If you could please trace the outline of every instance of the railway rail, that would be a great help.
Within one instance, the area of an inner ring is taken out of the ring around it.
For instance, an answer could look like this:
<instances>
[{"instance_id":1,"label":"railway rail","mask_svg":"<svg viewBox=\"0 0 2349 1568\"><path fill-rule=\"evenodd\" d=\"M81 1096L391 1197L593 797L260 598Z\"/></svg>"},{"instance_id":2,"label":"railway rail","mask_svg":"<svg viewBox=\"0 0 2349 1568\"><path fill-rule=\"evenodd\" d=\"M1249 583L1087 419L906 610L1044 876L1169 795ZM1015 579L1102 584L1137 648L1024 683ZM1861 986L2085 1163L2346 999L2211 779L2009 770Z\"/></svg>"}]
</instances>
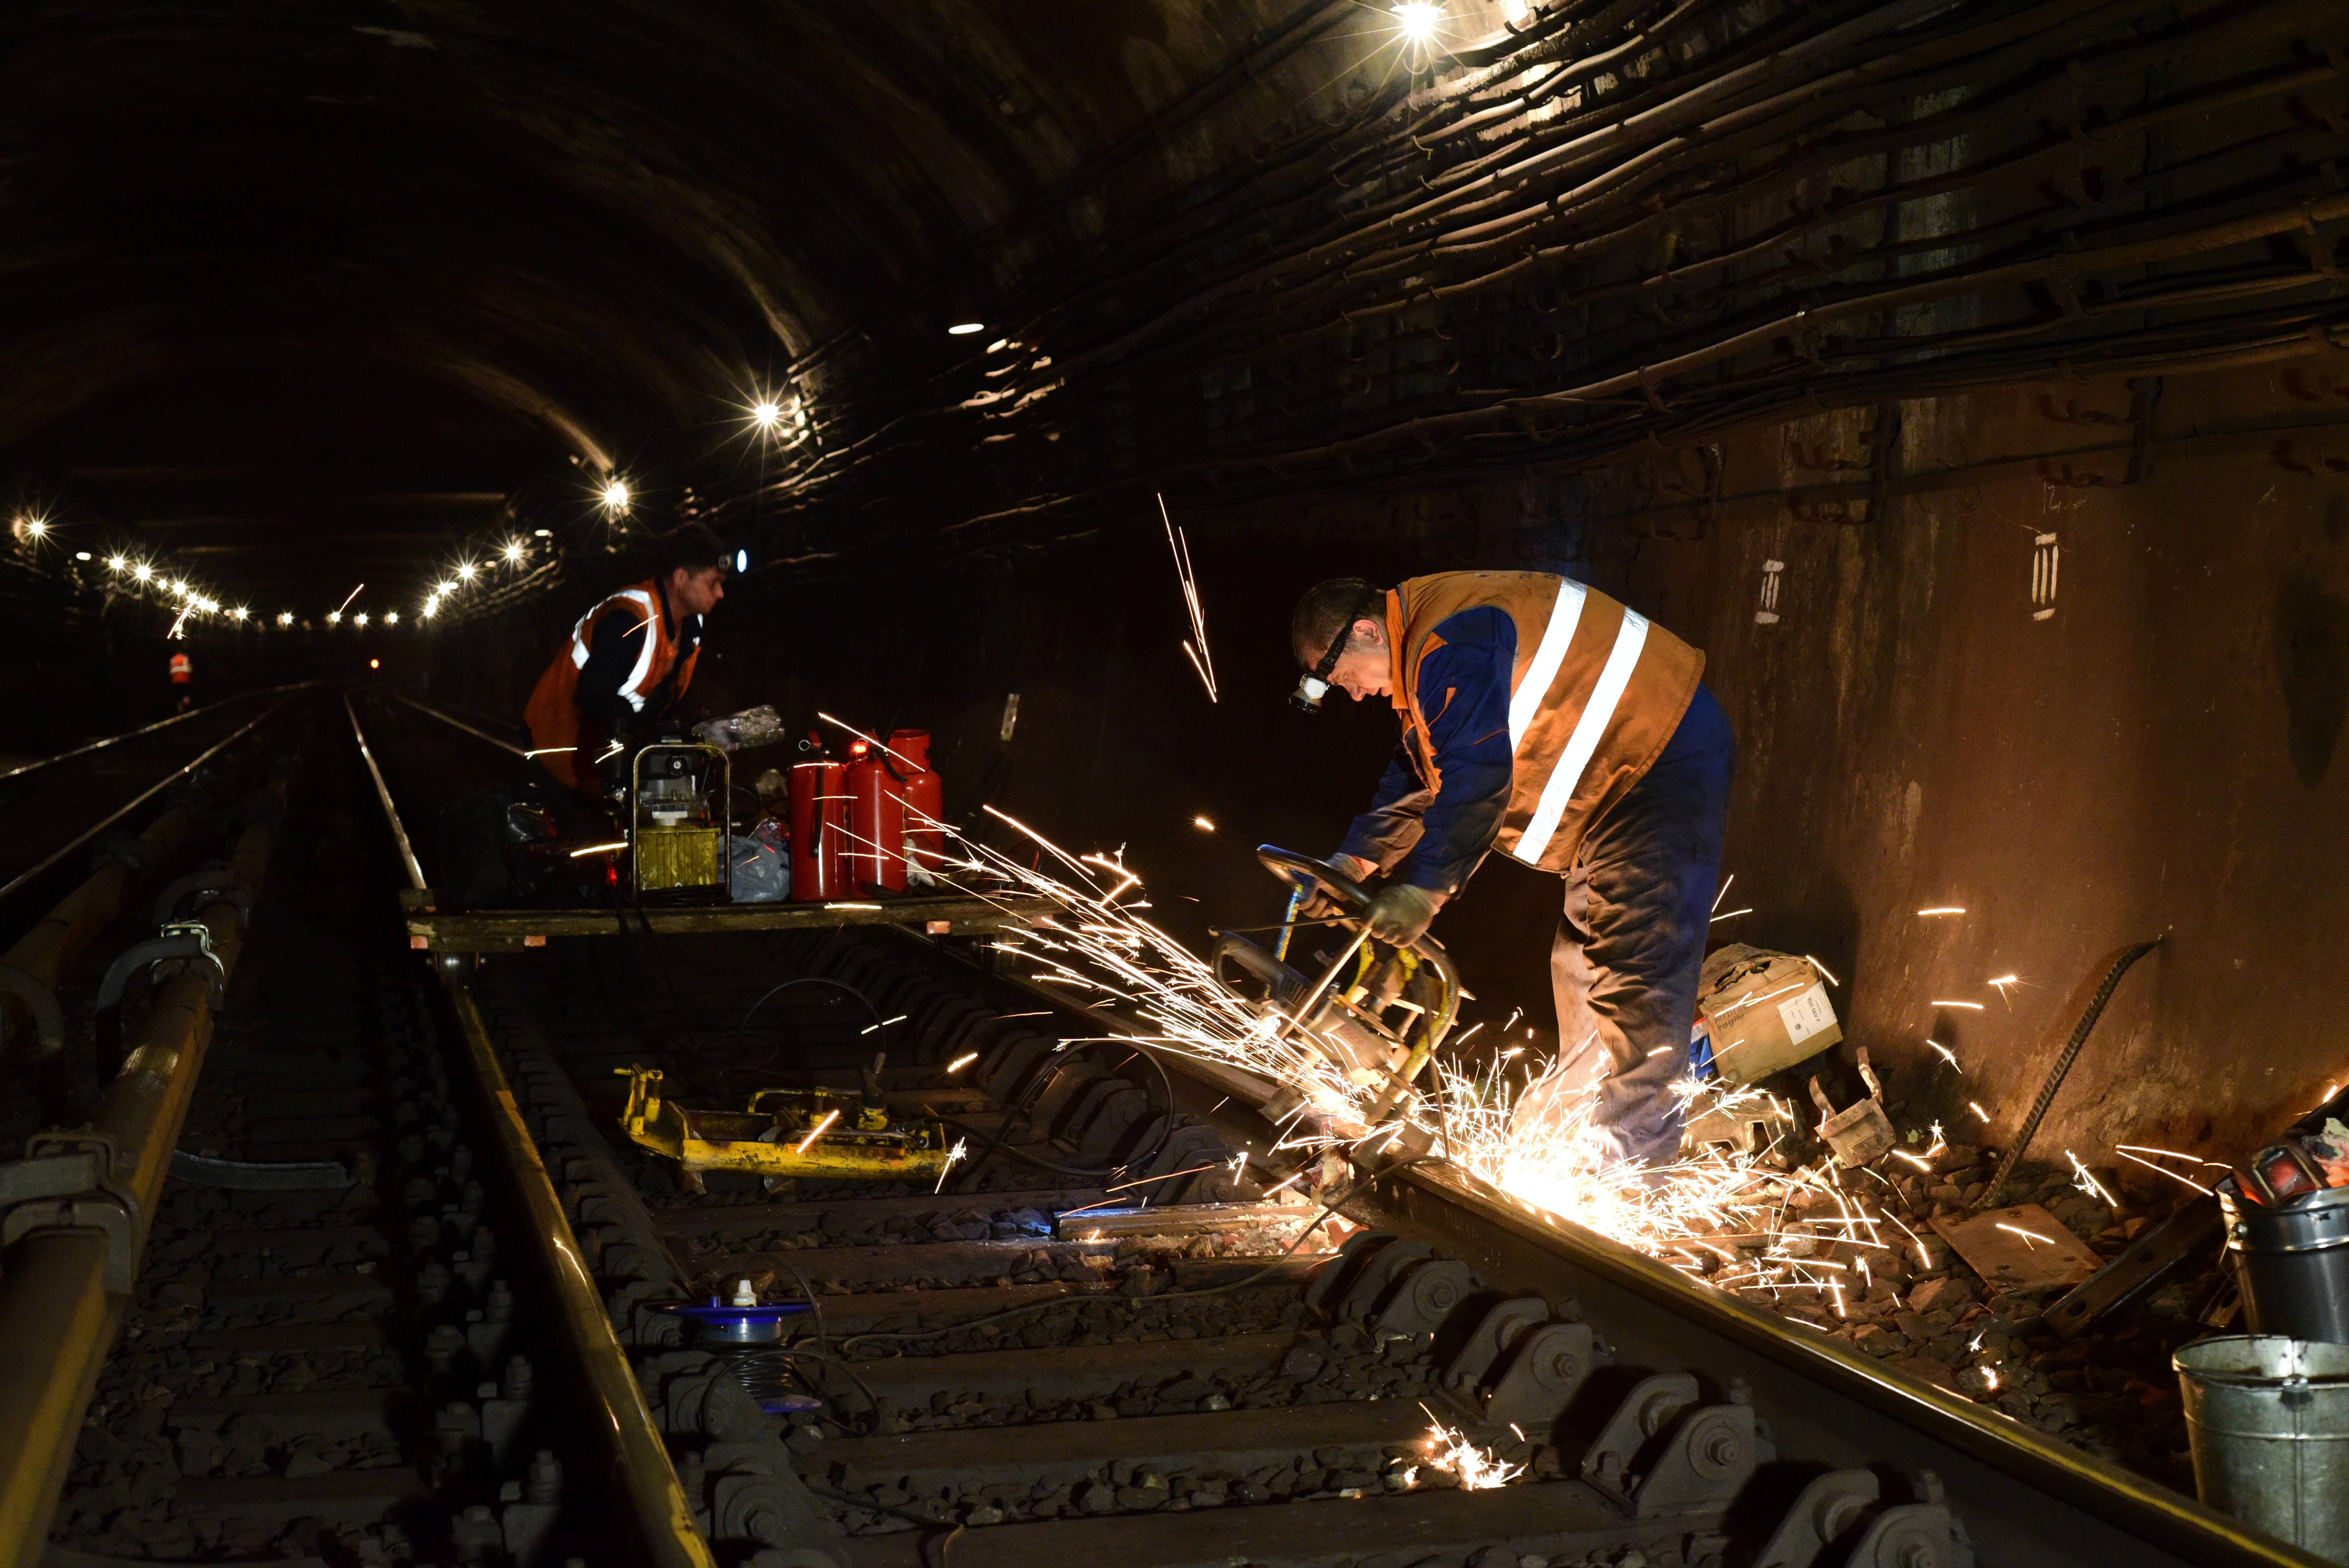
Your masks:
<instances>
[{"instance_id":1,"label":"railway rail","mask_svg":"<svg viewBox=\"0 0 2349 1568\"><path fill-rule=\"evenodd\" d=\"M374 843L306 854L275 907L340 955L257 965L241 1044L196 1099L190 1153L343 1164L379 1208L341 1193L178 1191L160 1208L140 1302L173 1303L170 1331L141 1329L100 1381L100 1402L151 1453L225 1400L307 1394L215 1383L298 1366L331 1386L315 1405L370 1439L315 1434L297 1478L288 1445L244 1452L252 1490L384 1488L372 1522L310 1519L264 1539L197 1523L209 1477L180 1475L122 1534L150 1559L290 1549L387 1562L755 1563L764 1568L982 1568L1050 1560L1363 1568L1563 1565L2285 1564L2314 1562L2173 1493L1484 1185L1432 1156L1297 1166L1259 1109L1274 1086L1120 1040L1121 1021L1039 996L989 966L988 937L923 927L661 931L640 924L515 951L409 947L438 796L467 782L451 732L363 699L331 714L340 803ZM941 1118L967 1150L931 1184L694 1171L629 1139L621 1114L644 1068L695 1104L859 1080L892 1111ZM507 1397L471 1338L491 1332L490 1279L504 1279L535 1381L530 1415L564 1480L539 1544L505 1530L502 1510L529 1502L531 1435L484 1459L490 1404ZM235 1276L358 1292L320 1323L196 1321ZM157 1488L150 1474L85 1438L88 1487ZM101 1539L92 1491L67 1490L63 1521L78 1543ZM295 1352L272 1339L296 1329L336 1346ZM253 1078L263 1059L317 1081Z\"/></svg>"}]
</instances>

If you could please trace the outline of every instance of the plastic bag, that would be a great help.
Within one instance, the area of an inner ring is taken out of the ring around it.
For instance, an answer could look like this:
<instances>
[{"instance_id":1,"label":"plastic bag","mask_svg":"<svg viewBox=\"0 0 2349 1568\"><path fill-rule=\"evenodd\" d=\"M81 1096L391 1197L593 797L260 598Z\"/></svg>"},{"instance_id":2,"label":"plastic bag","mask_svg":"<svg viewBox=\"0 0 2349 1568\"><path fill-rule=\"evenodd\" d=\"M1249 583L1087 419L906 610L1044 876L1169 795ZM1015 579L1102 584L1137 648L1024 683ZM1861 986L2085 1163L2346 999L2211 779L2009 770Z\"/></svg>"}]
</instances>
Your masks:
<instances>
[{"instance_id":1,"label":"plastic bag","mask_svg":"<svg viewBox=\"0 0 2349 1568\"><path fill-rule=\"evenodd\" d=\"M700 740L730 752L771 744L782 738L783 726L777 711L771 705L762 705L731 715L704 721L693 727L692 733Z\"/></svg>"},{"instance_id":2,"label":"plastic bag","mask_svg":"<svg viewBox=\"0 0 2349 1568\"><path fill-rule=\"evenodd\" d=\"M790 861L777 845L754 836L729 835L729 846L732 859L731 880L733 902L761 903L785 901L790 895Z\"/></svg>"}]
</instances>

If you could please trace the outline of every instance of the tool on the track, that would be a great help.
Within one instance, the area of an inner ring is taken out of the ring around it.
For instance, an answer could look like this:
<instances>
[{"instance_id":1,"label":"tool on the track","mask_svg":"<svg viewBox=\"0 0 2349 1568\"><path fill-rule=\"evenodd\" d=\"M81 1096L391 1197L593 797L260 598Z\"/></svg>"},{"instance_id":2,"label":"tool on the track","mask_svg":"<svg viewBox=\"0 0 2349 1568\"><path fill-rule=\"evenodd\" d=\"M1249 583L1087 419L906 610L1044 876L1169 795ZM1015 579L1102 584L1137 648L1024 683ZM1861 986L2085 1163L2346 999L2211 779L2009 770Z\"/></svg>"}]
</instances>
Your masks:
<instances>
[{"instance_id":1,"label":"tool on the track","mask_svg":"<svg viewBox=\"0 0 2349 1568\"><path fill-rule=\"evenodd\" d=\"M730 767L725 749L707 744L662 741L641 748L631 760L629 799L626 820L631 846L635 893L640 897L649 893L725 902L730 898L731 857L727 851Z\"/></svg>"},{"instance_id":2,"label":"tool on the track","mask_svg":"<svg viewBox=\"0 0 2349 1568\"><path fill-rule=\"evenodd\" d=\"M893 1118L878 1088L878 1057L861 1090L767 1088L754 1093L742 1112L684 1108L661 1095L662 1070L640 1065L616 1070L631 1078L622 1125L634 1142L678 1161L690 1177L711 1170L744 1171L766 1177L928 1181L940 1179L955 1156L942 1122Z\"/></svg>"},{"instance_id":3,"label":"tool on the track","mask_svg":"<svg viewBox=\"0 0 2349 1568\"><path fill-rule=\"evenodd\" d=\"M1270 949L1233 930L1219 932L1211 954L1218 981L1240 994L1244 980L1254 980L1264 991L1256 1000L1268 1015L1318 1045L1353 1084L1382 1087L1369 1112L1371 1122L1386 1120L1404 1104L1413 1083L1450 1032L1464 993L1452 961L1440 944L1424 934L1405 946L1392 946L1371 935L1362 919L1371 895L1359 883L1322 861L1266 844L1257 851L1262 864L1294 891L1280 941ZM1330 924L1351 937L1313 980L1287 962L1288 939L1307 900L1317 892L1337 900L1342 912Z\"/></svg>"}]
</instances>

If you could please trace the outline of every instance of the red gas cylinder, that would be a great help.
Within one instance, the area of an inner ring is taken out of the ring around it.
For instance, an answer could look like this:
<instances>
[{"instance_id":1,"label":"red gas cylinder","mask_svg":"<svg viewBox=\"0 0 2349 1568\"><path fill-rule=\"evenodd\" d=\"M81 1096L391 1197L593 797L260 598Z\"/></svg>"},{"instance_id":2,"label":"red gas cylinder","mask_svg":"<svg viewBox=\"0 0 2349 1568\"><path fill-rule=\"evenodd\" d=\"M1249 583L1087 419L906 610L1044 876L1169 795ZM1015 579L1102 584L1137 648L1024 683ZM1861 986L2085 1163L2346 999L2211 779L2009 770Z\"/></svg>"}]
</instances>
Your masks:
<instances>
[{"instance_id":1,"label":"red gas cylinder","mask_svg":"<svg viewBox=\"0 0 2349 1568\"><path fill-rule=\"evenodd\" d=\"M852 760L846 769L846 789L849 795L848 840L841 859L851 887L876 886L901 892L906 886L905 847L905 814L904 796L888 758L874 753L864 741L851 746Z\"/></svg>"},{"instance_id":2,"label":"red gas cylinder","mask_svg":"<svg viewBox=\"0 0 2349 1568\"><path fill-rule=\"evenodd\" d=\"M848 796L845 782L846 765L833 761L812 761L794 764L790 773L789 810L791 828L792 898L795 901L817 902L849 897L849 882L841 854L846 843Z\"/></svg>"},{"instance_id":3,"label":"red gas cylinder","mask_svg":"<svg viewBox=\"0 0 2349 1568\"><path fill-rule=\"evenodd\" d=\"M943 809L942 780L929 767L930 734L924 729L897 729L889 738L905 807L905 845L912 864L935 874L945 861L945 834L941 823Z\"/></svg>"}]
</instances>

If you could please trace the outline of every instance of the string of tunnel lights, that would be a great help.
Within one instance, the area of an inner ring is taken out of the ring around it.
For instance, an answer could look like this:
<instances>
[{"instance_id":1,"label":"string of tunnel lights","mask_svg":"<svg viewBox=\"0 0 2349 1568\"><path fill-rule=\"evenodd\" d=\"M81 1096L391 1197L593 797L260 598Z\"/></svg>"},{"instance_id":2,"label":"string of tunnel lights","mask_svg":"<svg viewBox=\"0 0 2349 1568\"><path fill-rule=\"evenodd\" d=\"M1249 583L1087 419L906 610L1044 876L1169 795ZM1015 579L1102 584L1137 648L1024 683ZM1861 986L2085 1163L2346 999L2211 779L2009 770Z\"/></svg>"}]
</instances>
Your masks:
<instances>
[{"instance_id":1,"label":"string of tunnel lights","mask_svg":"<svg viewBox=\"0 0 2349 1568\"><path fill-rule=\"evenodd\" d=\"M180 638L191 622L217 621L238 626L314 629L317 622L289 608L256 614L249 603L229 603L167 564L167 559L118 552L106 556L107 592L149 599L174 614L169 635ZM486 549L472 545L427 590L418 609L418 622L433 622L460 593L494 584L504 568L507 583L533 559L533 540L552 541L552 530L538 527L528 539L513 534ZM762 443L787 438L795 445L812 432L812 420L801 397L757 392L740 406L743 424ZM1447 30L1445 6L1435 0L1403 0L1389 7L1395 38L1413 54L1433 47ZM397 627L402 623L398 609L351 609L363 583L321 618L326 628ZM605 518L616 521L628 516L639 498L626 474L607 471L590 492ZM55 545L58 526L39 515L18 515L12 529L22 549L33 553ZM1523 20L1532 10L1527 0L1498 0L1498 10L1511 23ZM957 321L946 327L948 335L966 338L987 331L983 321ZM92 563L94 552L74 551L75 562ZM736 570L748 570L748 552L737 550ZM1007 340L990 346L990 350L1014 346Z\"/></svg>"}]
</instances>

